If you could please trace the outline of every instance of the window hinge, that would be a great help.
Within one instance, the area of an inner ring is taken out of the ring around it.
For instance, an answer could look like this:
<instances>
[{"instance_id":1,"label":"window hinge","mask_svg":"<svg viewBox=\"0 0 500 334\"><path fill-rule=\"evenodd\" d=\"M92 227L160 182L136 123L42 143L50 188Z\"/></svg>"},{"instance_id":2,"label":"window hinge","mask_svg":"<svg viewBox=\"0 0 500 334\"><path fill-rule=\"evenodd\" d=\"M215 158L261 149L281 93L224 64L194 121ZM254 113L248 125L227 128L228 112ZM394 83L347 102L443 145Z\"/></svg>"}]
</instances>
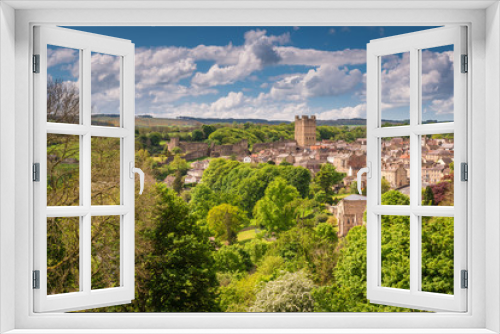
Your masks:
<instances>
[{"instance_id":1,"label":"window hinge","mask_svg":"<svg viewBox=\"0 0 500 334\"><path fill-rule=\"evenodd\" d=\"M461 288L463 289L467 289L468 287L468 271L466 270L461 270Z\"/></svg>"},{"instance_id":2,"label":"window hinge","mask_svg":"<svg viewBox=\"0 0 500 334\"><path fill-rule=\"evenodd\" d=\"M33 73L40 73L40 55L36 54L34 54L33 57Z\"/></svg>"},{"instance_id":3,"label":"window hinge","mask_svg":"<svg viewBox=\"0 0 500 334\"><path fill-rule=\"evenodd\" d=\"M466 163L461 163L461 181L468 181L468 164Z\"/></svg>"},{"instance_id":4,"label":"window hinge","mask_svg":"<svg viewBox=\"0 0 500 334\"><path fill-rule=\"evenodd\" d=\"M40 289L40 271L38 270L34 270L33 273L33 278L32 276L33 282L33 286L32 284L33 289Z\"/></svg>"},{"instance_id":5,"label":"window hinge","mask_svg":"<svg viewBox=\"0 0 500 334\"><path fill-rule=\"evenodd\" d=\"M32 173L33 173L32 178L34 182L39 182L40 180L40 164L38 163L34 163Z\"/></svg>"},{"instance_id":6,"label":"window hinge","mask_svg":"<svg viewBox=\"0 0 500 334\"><path fill-rule=\"evenodd\" d=\"M468 73L468 55L462 54L461 57L461 73Z\"/></svg>"}]
</instances>

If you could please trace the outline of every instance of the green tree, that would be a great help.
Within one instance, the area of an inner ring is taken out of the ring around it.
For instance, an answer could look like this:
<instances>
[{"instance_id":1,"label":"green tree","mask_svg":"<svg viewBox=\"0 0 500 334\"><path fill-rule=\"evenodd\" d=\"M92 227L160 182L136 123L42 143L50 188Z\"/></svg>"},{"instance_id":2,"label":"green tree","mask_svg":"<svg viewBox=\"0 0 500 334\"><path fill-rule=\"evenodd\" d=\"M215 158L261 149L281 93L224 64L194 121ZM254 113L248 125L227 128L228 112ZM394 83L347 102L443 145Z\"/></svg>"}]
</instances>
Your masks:
<instances>
[{"instance_id":1,"label":"green tree","mask_svg":"<svg viewBox=\"0 0 500 334\"><path fill-rule=\"evenodd\" d=\"M382 177L381 184L381 193L383 194L390 190L391 189L391 185L389 181L387 181L385 177Z\"/></svg>"},{"instance_id":2,"label":"green tree","mask_svg":"<svg viewBox=\"0 0 500 334\"><path fill-rule=\"evenodd\" d=\"M181 155L176 155L173 160L169 165L171 169L175 171L180 171L182 175L183 174L188 170L188 165L186 161L179 156Z\"/></svg>"},{"instance_id":3,"label":"green tree","mask_svg":"<svg viewBox=\"0 0 500 334\"><path fill-rule=\"evenodd\" d=\"M158 146L160 142L162 139L162 135L158 132L153 132L149 134L148 137L152 146Z\"/></svg>"},{"instance_id":4,"label":"green tree","mask_svg":"<svg viewBox=\"0 0 500 334\"><path fill-rule=\"evenodd\" d=\"M149 234L152 246L152 250L146 261L146 268L150 274L150 279L147 285L147 307L149 312L199 312L218 311L216 290L218 285L212 254L213 248L209 240L207 232L195 224L194 217L189 214L189 206L171 190L164 185L157 185L157 198L153 214L154 227Z\"/></svg>"},{"instance_id":5,"label":"green tree","mask_svg":"<svg viewBox=\"0 0 500 334\"><path fill-rule=\"evenodd\" d=\"M244 212L241 211L238 207L227 204L222 204L213 208L208 212L207 221L210 229L216 237L228 242L231 244L237 241L237 234L239 230L245 226L247 222L247 218Z\"/></svg>"},{"instance_id":6,"label":"green tree","mask_svg":"<svg viewBox=\"0 0 500 334\"><path fill-rule=\"evenodd\" d=\"M322 165L320 171L316 175L314 180L317 185L323 190L326 195L332 195L333 191L332 187L337 184L341 182L346 174L337 172L334 166L328 163Z\"/></svg>"},{"instance_id":7,"label":"green tree","mask_svg":"<svg viewBox=\"0 0 500 334\"><path fill-rule=\"evenodd\" d=\"M180 193L183 187L182 176L181 170L177 170L175 173L175 178L172 185L175 192L178 194Z\"/></svg>"},{"instance_id":8,"label":"green tree","mask_svg":"<svg viewBox=\"0 0 500 334\"><path fill-rule=\"evenodd\" d=\"M204 135L204 138L207 139L210 135L212 133L217 130L216 129L213 125L208 125L204 124L203 126L202 124L202 131Z\"/></svg>"},{"instance_id":9,"label":"green tree","mask_svg":"<svg viewBox=\"0 0 500 334\"><path fill-rule=\"evenodd\" d=\"M216 267L219 272L245 272L251 268L252 262L249 254L241 246L236 244L237 245L229 245L231 246L224 245L214 254L215 264L216 262Z\"/></svg>"},{"instance_id":10,"label":"green tree","mask_svg":"<svg viewBox=\"0 0 500 334\"><path fill-rule=\"evenodd\" d=\"M422 205L435 205L434 200L434 195L431 187L427 186L423 191L422 198Z\"/></svg>"},{"instance_id":11,"label":"green tree","mask_svg":"<svg viewBox=\"0 0 500 334\"><path fill-rule=\"evenodd\" d=\"M192 140L197 142L202 141L203 141L204 137L204 133L200 130L198 129L194 129L196 130L192 131Z\"/></svg>"},{"instance_id":12,"label":"green tree","mask_svg":"<svg viewBox=\"0 0 500 334\"><path fill-rule=\"evenodd\" d=\"M254 208L254 216L259 224L264 227L273 232L285 231L292 227L295 223L294 216L294 208L289 204L299 197L299 193L295 187L288 185L286 181L283 178L279 177L270 183L265 192L265 196L260 200L257 203Z\"/></svg>"}]
</instances>

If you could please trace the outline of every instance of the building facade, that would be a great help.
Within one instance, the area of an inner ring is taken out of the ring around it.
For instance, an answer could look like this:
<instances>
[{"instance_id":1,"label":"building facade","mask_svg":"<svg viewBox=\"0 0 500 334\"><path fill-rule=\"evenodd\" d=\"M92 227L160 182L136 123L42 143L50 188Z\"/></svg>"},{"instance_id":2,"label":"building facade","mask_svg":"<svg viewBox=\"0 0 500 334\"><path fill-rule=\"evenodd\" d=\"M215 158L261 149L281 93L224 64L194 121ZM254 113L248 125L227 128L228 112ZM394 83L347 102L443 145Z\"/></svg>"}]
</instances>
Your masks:
<instances>
[{"instance_id":1,"label":"building facade","mask_svg":"<svg viewBox=\"0 0 500 334\"><path fill-rule=\"evenodd\" d=\"M345 237L348 233L351 228L355 226L359 226L363 225L363 214L366 209L366 197L361 195L350 195L341 200L335 208L330 212L335 212L336 214L338 225L338 237Z\"/></svg>"}]
</instances>

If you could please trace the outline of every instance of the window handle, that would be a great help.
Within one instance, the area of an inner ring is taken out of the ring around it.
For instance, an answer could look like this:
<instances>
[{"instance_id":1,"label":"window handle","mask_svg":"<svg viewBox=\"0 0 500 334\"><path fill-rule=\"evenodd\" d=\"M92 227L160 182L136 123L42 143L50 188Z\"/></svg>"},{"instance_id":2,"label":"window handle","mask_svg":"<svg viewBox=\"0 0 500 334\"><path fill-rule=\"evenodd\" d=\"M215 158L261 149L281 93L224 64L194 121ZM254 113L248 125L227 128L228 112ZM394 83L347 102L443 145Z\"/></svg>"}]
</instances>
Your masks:
<instances>
[{"instance_id":1,"label":"window handle","mask_svg":"<svg viewBox=\"0 0 500 334\"><path fill-rule=\"evenodd\" d=\"M362 186L361 188L362 180L362 174L366 173L367 174L367 178L371 178L371 162L367 162L368 167L362 168L357 172L357 185L358 193L361 194L362 194Z\"/></svg>"},{"instance_id":2,"label":"window handle","mask_svg":"<svg viewBox=\"0 0 500 334\"><path fill-rule=\"evenodd\" d=\"M135 173L139 174L140 180L140 190L139 194L142 195L144 187L144 178L145 180L144 172L139 168L135 168L134 166L134 162L130 162L129 165L129 171L130 171L129 175L131 179L134 179L134 175Z\"/></svg>"}]
</instances>

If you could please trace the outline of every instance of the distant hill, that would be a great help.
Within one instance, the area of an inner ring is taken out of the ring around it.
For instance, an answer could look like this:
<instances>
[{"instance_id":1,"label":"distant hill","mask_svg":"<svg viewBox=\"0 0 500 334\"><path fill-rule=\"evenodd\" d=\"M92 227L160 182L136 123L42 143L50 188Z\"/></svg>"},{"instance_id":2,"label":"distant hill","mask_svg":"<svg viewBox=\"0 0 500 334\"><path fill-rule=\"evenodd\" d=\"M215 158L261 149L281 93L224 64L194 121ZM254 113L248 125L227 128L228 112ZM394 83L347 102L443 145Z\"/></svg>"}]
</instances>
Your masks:
<instances>
[{"instance_id":1,"label":"distant hill","mask_svg":"<svg viewBox=\"0 0 500 334\"><path fill-rule=\"evenodd\" d=\"M176 119L185 120L196 121L205 124L228 123L236 123L240 124L250 122L248 123L260 124L277 125L285 123L290 123L290 121L280 120L276 120L254 119L244 119L222 118L200 118L192 117L180 116Z\"/></svg>"},{"instance_id":2,"label":"distant hill","mask_svg":"<svg viewBox=\"0 0 500 334\"><path fill-rule=\"evenodd\" d=\"M244 123L262 124L269 125L289 124L292 121L278 120L255 119L249 118L242 119L226 118L201 118L182 116L175 118L157 118L150 115L136 115L136 126L154 126L198 126L202 124L209 124L224 123L231 124L235 123L239 124ZM366 119L362 118L353 118L351 119L321 120L317 120L317 125L338 126L346 125L349 126L366 126ZM93 114L92 116L93 122L106 124L104 123L113 123L116 127L119 122L119 115L115 114ZM382 123L395 125L410 122L407 120L389 120L383 119ZM437 121L427 121L426 123L433 123ZM102 124L94 124L98 126Z\"/></svg>"},{"instance_id":3,"label":"distant hill","mask_svg":"<svg viewBox=\"0 0 500 334\"><path fill-rule=\"evenodd\" d=\"M180 116L178 119L197 121L204 124L225 123L245 123L247 122L257 124L264 124L275 125L285 123L291 123L291 121L279 120L252 119L244 119L222 118L206 118L184 117ZM317 120L317 125L339 126L342 125L366 125L366 119L362 118L353 118L351 119L322 120ZM389 120L382 120L383 123L398 124L404 123L409 121Z\"/></svg>"}]
</instances>

